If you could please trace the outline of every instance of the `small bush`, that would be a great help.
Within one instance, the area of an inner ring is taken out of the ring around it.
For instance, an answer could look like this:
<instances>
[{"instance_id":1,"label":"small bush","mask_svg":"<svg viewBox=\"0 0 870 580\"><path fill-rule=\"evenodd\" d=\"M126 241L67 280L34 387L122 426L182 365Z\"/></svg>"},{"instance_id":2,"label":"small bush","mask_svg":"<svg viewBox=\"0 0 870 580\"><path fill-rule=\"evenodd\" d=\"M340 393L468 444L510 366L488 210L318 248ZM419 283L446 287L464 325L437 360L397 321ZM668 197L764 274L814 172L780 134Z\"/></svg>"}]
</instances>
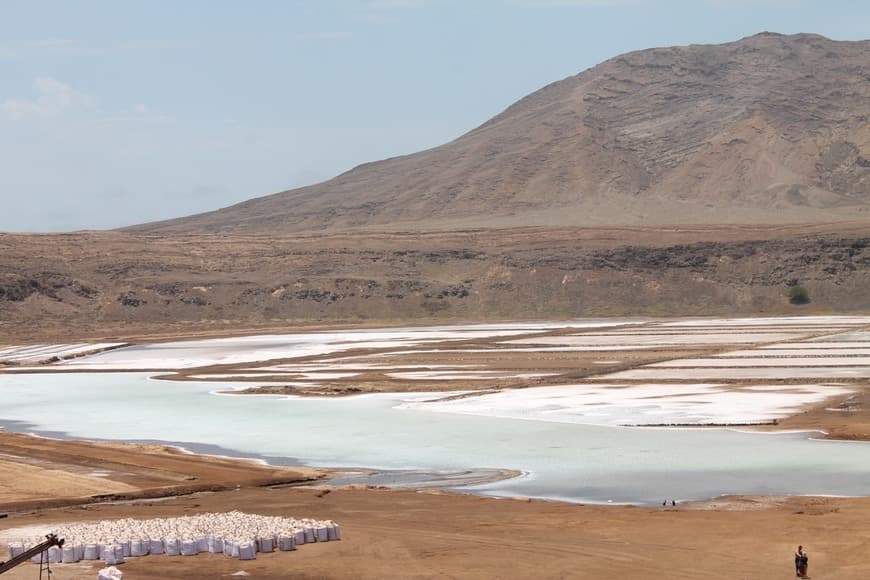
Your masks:
<instances>
[{"instance_id":1,"label":"small bush","mask_svg":"<svg viewBox=\"0 0 870 580\"><path fill-rule=\"evenodd\" d=\"M810 301L809 293L805 287L800 285L794 285L789 287L788 293L789 303L796 305L801 305L809 303Z\"/></svg>"}]
</instances>

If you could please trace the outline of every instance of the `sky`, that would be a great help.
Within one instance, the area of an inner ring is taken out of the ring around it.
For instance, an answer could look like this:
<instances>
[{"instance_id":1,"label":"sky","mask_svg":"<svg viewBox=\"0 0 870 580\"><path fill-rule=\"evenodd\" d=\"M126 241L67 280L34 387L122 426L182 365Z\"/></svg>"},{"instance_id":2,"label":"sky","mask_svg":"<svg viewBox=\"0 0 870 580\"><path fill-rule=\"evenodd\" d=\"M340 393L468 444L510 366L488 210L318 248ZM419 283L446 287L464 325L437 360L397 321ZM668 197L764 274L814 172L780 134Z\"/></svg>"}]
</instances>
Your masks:
<instances>
[{"instance_id":1,"label":"sky","mask_svg":"<svg viewBox=\"0 0 870 580\"><path fill-rule=\"evenodd\" d=\"M624 52L658 46L728 42L760 32L814 32L839 40L870 39L870 2L859 0L115 0L0 0L0 231L61 231L111 228L217 209L251 198L326 180L358 164L425 149L450 141L487 120L527 94Z\"/></svg>"}]
</instances>

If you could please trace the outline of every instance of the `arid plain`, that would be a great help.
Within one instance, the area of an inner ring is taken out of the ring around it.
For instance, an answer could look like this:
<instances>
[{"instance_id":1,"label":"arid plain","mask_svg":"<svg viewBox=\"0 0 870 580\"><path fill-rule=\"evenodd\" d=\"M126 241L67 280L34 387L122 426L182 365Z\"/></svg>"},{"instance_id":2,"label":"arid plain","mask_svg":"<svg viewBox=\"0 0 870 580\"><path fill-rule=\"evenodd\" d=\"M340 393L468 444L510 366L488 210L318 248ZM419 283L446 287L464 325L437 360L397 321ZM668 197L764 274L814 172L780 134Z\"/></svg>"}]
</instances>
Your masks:
<instances>
[{"instance_id":1,"label":"arid plain","mask_svg":"<svg viewBox=\"0 0 870 580\"><path fill-rule=\"evenodd\" d=\"M0 370L8 431L0 436L0 550L23 535L56 522L169 516L228 510L334 519L342 525L344 539L243 561L212 555L132 558L123 567L129 578L221 577L241 573L260 578L513 578L528 577L787 578L793 573L791 557L797 544L808 546L813 579L867 578L870 504L863 489L831 498L799 491L731 496L727 485L702 497L674 497L660 484L637 506L592 504L576 489L572 502L468 495L436 489L385 489L374 483L341 484L348 472L183 453L171 429L141 444L66 439L48 412L52 392L75 397L134 369L144 375L139 391L202 388L200 402L361 401L392 394L428 393L389 410L436 417L556 425L576 423L654 438L677 429L689 441L726 428L759 431L812 430L837 441L811 443L863 453L870 438L870 293L870 209L869 41L837 42L817 35L761 33L729 44L661 48L622 55L536 91L462 137L434 149L359 166L324 183L251 200L204 214L106 232L0 235ZM768 455L769 464L788 466L774 473L749 464L730 485L762 490L798 490L826 477L830 485L861 484L866 462L851 466ZM257 352L237 346L270 335L318 335L331 334L326 351ZM96 563L55 565L58 578L94 578ZM704 461L750 460L755 450L744 446ZM138 440L101 431L109 412L93 419L93 439ZM684 478L728 479L729 471L710 468ZM505 327L496 333L452 326L486 322ZM563 445L552 445L535 456L570 458ZM223 455L228 448L200 441L200 451ZM185 340L209 344L185 359ZM10 578L31 578L36 568L22 565ZM78 376L66 392L47 384ZM372 334L362 345L346 337ZM147 427L133 416L127 426ZM15 432L39 431L45 439Z\"/></svg>"}]
</instances>

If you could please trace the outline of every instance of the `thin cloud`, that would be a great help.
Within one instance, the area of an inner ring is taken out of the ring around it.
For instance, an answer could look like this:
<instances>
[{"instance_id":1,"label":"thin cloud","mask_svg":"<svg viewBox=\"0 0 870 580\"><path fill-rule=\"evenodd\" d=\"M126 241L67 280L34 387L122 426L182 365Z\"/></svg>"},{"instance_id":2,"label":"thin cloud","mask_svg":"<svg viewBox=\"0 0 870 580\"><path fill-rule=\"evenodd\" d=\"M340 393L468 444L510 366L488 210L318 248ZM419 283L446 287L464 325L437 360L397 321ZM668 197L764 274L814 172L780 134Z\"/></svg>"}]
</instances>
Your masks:
<instances>
[{"instance_id":1,"label":"thin cloud","mask_svg":"<svg viewBox=\"0 0 870 580\"><path fill-rule=\"evenodd\" d=\"M94 104L94 98L78 91L69 85L50 77L41 77L34 80L33 87L36 94L31 98L10 98L0 101L0 117L12 120L40 119L61 117L76 109L88 108Z\"/></svg>"},{"instance_id":2,"label":"thin cloud","mask_svg":"<svg viewBox=\"0 0 870 580\"><path fill-rule=\"evenodd\" d=\"M37 122L47 120L76 120L94 123L144 122L160 122L168 120L166 116L152 111L144 104L135 104L129 109L107 111L99 108L95 98L80 91L68 84L50 77L39 77L33 81L34 96L27 98L10 98L0 101L0 120L15 122Z\"/></svg>"},{"instance_id":3,"label":"thin cloud","mask_svg":"<svg viewBox=\"0 0 870 580\"><path fill-rule=\"evenodd\" d=\"M112 113L101 112L94 120L97 122L106 123L152 122L164 122L169 120L169 116L152 111L146 104L138 103L128 110L124 110Z\"/></svg>"},{"instance_id":4,"label":"thin cloud","mask_svg":"<svg viewBox=\"0 0 870 580\"><path fill-rule=\"evenodd\" d=\"M75 49L79 48L78 42L74 40L67 38L54 37L54 38L37 39L29 43L30 47L44 49L60 49L62 50Z\"/></svg>"}]
</instances>

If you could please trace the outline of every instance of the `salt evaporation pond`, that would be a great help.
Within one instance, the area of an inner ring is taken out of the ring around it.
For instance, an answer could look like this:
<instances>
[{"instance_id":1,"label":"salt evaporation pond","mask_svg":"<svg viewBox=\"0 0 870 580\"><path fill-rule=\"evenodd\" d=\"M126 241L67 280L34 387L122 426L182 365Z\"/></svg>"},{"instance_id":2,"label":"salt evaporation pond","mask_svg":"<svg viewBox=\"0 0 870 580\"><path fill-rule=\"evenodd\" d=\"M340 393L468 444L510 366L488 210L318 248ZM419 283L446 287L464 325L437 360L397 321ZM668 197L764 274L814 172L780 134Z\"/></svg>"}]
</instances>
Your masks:
<instances>
[{"instance_id":1,"label":"salt evaporation pond","mask_svg":"<svg viewBox=\"0 0 870 580\"><path fill-rule=\"evenodd\" d=\"M66 369L117 370L185 369L217 364L230 364L335 353L353 349L412 346L433 342L495 337L507 337L557 328L603 328L616 327L629 323L622 321L602 321L583 320L563 323L546 322L460 325L356 330L344 330L340 332L315 332L294 334L260 335L180 341L132 346L67 362Z\"/></svg>"},{"instance_id":2,"label":"salt evaporation pond","mask_svg":"<svg viewBox=\"0 0 870 580\"><path fill-rule=\"evenodd\" d=\"M382 394L333 399L213 394L215 383L153 381L141 373L0 375L0 422L28 424L27 430L75 437L120 440L159 440L200 448L217 447L242 456L263 457L276 464L299 462L313 466L440 470L479 468L515 469L528 475L461 490L484 494L530 496L571 501L655 504L664 498L701 499L725 493L870 495L870 445L858 442L816 441L805 433L760 434L714 429L689 430L601 427L565 423L459 415L395 408L404 402L431 398L431 394Z\"/></svg>"}]
</instances>

